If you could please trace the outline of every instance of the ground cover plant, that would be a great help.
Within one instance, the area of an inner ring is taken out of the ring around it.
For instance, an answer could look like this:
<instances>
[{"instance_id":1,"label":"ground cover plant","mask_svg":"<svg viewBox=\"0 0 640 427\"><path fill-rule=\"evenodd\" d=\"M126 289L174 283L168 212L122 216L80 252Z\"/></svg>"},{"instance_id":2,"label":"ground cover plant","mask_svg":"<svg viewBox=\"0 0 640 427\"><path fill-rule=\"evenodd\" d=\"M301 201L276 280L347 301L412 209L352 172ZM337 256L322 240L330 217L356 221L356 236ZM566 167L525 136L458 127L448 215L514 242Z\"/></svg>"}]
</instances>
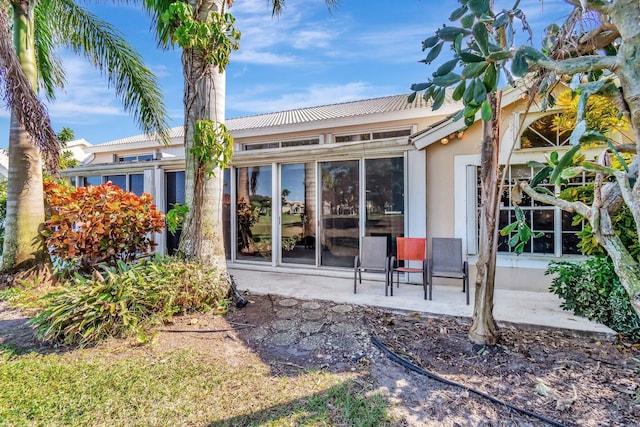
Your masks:
<instances>
[{"instance_id":1,"label":"ground cover plant","mask_svg":"<svg viewBox=\"0 0 640 427\"><path fill-rule=\"evenodd\" d=\"M84 346L94 344L109 337L136 336L139 342L147 341L147 331L151 325L166 323L175 315L199 311L215 310L222 313L228 305L229 289L226 280L216 271L193 262L188 263L175 258L158 256L151 260L130 264L119 261L115 267L105 266L89 275L76 274L53 292L42 296L42 303L31 323L36 329L38 338L44 341Z\"/></svg>"}]
</instances>

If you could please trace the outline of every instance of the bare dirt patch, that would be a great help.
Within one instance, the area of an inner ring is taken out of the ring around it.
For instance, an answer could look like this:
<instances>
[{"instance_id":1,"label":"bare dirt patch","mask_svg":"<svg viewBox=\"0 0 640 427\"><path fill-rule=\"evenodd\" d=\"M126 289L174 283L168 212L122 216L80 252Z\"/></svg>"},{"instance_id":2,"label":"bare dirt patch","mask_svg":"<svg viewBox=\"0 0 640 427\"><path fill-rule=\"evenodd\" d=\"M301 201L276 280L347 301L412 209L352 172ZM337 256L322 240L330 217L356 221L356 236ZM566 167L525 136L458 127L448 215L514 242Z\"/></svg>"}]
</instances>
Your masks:
<instances>
[{"instance_id":1,"label":"bare dirt patch","mask_svg":"<svg viewBox=\"0 0 640 427\"><path fill-rule=\"evenodd\" d=\"M274 375L294 375L302 371L323 369L350 374L357 372L367 375L390 402L389 412L395 425L420 426L541 426L554 424L524 414L479 396L472 391L443 383L411 370L393 361L371 342L371 337L375 337L396 354L411 361L414 365L448 380L474 389L567 426L621 426L638 425L640 418L640 347L623 343L576 337L558 331L503 328L501 342L493 347L473 346L467 339L468 321L454 318L429 318L414 314L394 313L374 308L277 297L249 295L250 305L241 309L233 309L224 316L200 314L176 318L173 324L157 328L153 342L144 350L156 353L189 348L209 357L248 367L259 362L266 363ZM0 344L9 344L23 350L45 350L35 343L24 314L0 302Z\"/></svg>"}]
</instances>

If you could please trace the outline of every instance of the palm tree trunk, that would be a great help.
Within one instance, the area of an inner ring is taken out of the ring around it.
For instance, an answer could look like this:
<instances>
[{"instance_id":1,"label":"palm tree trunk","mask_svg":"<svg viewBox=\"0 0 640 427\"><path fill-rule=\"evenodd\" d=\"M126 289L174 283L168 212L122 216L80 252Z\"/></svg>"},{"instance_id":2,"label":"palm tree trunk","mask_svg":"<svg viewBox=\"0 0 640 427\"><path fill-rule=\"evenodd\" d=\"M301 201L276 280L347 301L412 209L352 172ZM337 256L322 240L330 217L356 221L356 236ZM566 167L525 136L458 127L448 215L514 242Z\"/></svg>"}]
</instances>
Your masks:
<instances>
[{"instance_id":1,"label":"palm tree trunk","mask_svg":"<svg viewBox=\"0 0 640 427\"><path fill-rule=\"evenodd\" d=\"M40 152L24 128L12 113L9 140L9 160L6 222L2 269L6 270L18 267L27 267L45 261L44 249L39 232L44 220L44 204L42 178L42 164ZM31 3L26 1L12 3L14 12L14 43L20 63L34 90L37 84L37 76L34 43L34 23Z\"/></svg>"},{"instance_id":2,"label":"palm tree trunk","mask_svg":"<svg viewBox=\"0 0 640 427\"><path fill-rule=\"evenodd\" d=\"M493 111L491 122L483 122L483 137L481 153L481 199L483 203L481 210L479 255L477 263L476 286L473 319L468 335L471 342L483 345L494 345L497 341L498 334L493 315L493 308L497 246L497 226L496 222L498 211L499 190L498 169L499 141L501 92L487 95Z\"/></svg>"},{"instance_id":3,"label":"palm tree trunk","mask_svg":"<svg viewBox=\"0 0 640 427\"><path fill-rule=\"evenodd\" d=\"M223 191L223 171L217 168L212 175L206 173L206 165L199 162L191 153L194 142L195 124L197 120L208 120L224 123L225 93L225 75L214 65L210 65L198 49L184 48L182 56L184 81L185 129L185 152L186 156L185 175L185 202L190 208L184 222L179 245L179 253L187 259L197 260L211 268L215 268L222 273L226 272L226 263L224 247L222 211ZM199 19L205 19L209 12L221 10L222 0L213 1L189 1Z\"/></svg>"}]
</instances>

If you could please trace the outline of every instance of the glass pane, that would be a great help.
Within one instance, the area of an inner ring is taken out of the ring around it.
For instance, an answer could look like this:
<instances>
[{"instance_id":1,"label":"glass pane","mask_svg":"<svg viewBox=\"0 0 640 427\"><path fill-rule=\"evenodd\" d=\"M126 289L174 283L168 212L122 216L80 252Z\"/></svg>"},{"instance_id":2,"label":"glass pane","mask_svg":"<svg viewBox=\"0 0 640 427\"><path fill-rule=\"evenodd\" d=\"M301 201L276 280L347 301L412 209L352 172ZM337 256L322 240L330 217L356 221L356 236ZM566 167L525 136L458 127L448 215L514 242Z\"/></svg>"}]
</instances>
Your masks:
<instances>
[{"instance_id":1,"label":"glass pane","mask_svg":"<svg viewBox=\"0 0 640 427\"><path fill-rule=\"evenodd\" d=\"M336 136L335 138L335 142L337 143L344 142L348 142L367 141L371 139L371 134L369 133L365 133L363 134L358 134L348 135Z\"/></svg>"},{"instance_id":2,"label":"glass pane","mask_svg":"<svg viewBox=\"0 0 640 427\"><path fill-rule=\"evenodd\" d=\"M321 215L321 265L328 266L353 267L354 257L358 254L359 246L359 163L356 159L349 161L327 162L321 164L322 193L321 198L322 202Z\"/></svg>"},{"instance_id":3,"label":"glass pane","mask_svg":"<svg viewBox=\"0 0 640 427\"><path fill-rule=\"evenodd\" d=\"M562 211L562 231L581 231L583 227L583 222L581 221L574 225L573 224L574 220L578 221L580 219L584 218L578 214L570 213L571 212Z\"/></svg>"},{"instance_id":4,"label":"glass pane","mask_svg":"<svg viewBox=\"0 0 640 427\"><path fill-rule=\"evenodd\" d=\"M365 234L372 236L388 236L388 254L395 253L396 238L404 235L404 158L372 159L365 161L365 175L366 211Z\"/></svg>"},{"instance_id":5,"label":"glass pane","mask_svg":"<svg viewBox=\"0 0 640 427\"><path fill-rule=\"evenodd\" d=\"M100 176L89 176L84 178L84 185L87 186L91 185L94 186L98 186L102 184L102 177Z\"/></svg>"},{"instance_id":6,"label":"glass pane","mask_svg":"<svg viewBox=\"0 0 640 427\"><path fill-rule=\"evenodd\" d=\"M532 213L533 221L531 226L533 231L553 231L554 227L554 210L533 210Z\"/></svg>"},{"instance_id":7,"label":"glass pane","mask_svg":"<svg viewBox=\"0 0 640 427\"><path fill-rule=\"evenodd\" d=\"M315 204L316 192L316 174L314 164L289 164L281 166L281 230L282 238L281 251L282 261L288 263L315 264L315 234L316 212Z\"/></svg>"},{"instance_id":8,"label":"glass pane","mask_svg":"<svg viewBox=\"0 0 640 427\"><path fill-rule=\"evenodd\" d=\"M133 174L129 176L129 191L139 196L144 192L144 174Z\"/></svg>"},{"instance_id":9,"label":"glass pane","mask_svg":"<svg viewBox=\"0 0 640 427\"><path fill-rule=\"evenodd\" d=\"M105 181L108 182L110 181L113 185L118 187L123 190L126 190L126 175L112 175L108 176L105 176Z\"/></svg>"},{"instance_id":10,"label":"glass pane","mask_svg":"<svg viewBox=\"0 0 640 427\"><path fill-rule=\"evenodd\" d=\"M555 253L554 252L554 233L550 232L545 234L541 237L533 239L533 253L551 254Z\"/></svg>"},{"instance_id":11,"label":"glass pane","mask_svg":"<svg viewBox=\"0 0 640 427\"><path fill-rule=\"evenodd\" d=\"M305 140L284 141L282 143L282 147L307 146L305 145L315 145L319 144L319 139L303 139Z\"/></svg>"},{"instance_id":12,"label":"glass pane","mask_svg":"<svg viewBox=\"0 0 640 427\"><path fill-rule=\"evenodd\" d=\"M168 172L165 174L166 196L166 202L165 211L172 209L176 203L185 203L185 178L184 171L180 171L178 172ZM178 247L178 244L180 236L180 229L174 235L167 231L166 233L166 246L168 254L173 254Z\"/></svg>"},{"instance_id":13,"label":"glass pane","mask_svg":"<svg viewBox=\"0 0 640 427\"><path fill-rule=\"evenodd\" d=\"M223 212L222 216L223 226L223 234L226 259L231 259L231 186L230 169L224 169L223 176Z\"/></svg>"},{"instance_id":14,"label":"glass pane","mask_svg":"<svg viewBox=\"0 0 640 427\"><path fill-rule=\"evenodd\" d=\"M562 233L562 254L582 254L578 246L580 239L575 233Z\"/></svg>"},{"instance_id":15,"label":"glass pane","mask_svg":"<svg viewBox=\"0 0 640 427\"><path fill-rule=\"evenodd\" d=\"M243 260L271 261L272 251L272 179L271 166L237 168L237 178L238 204L237 213L238 243L237 258Z\"/></svg>"},{"instance_id":16,"label":"glass pane","mask_svg":"<svg viewBox=\"0 0 640 427\"><path fill-rule=\"evenodd\" d=\"M378 132L374 132L373 135L373 139L375 140L379 139L394 138L405 136L407 136L411 134L411 130L409 129L406 129L402 130L388 131Z\"/></svg>"}]
</instances>

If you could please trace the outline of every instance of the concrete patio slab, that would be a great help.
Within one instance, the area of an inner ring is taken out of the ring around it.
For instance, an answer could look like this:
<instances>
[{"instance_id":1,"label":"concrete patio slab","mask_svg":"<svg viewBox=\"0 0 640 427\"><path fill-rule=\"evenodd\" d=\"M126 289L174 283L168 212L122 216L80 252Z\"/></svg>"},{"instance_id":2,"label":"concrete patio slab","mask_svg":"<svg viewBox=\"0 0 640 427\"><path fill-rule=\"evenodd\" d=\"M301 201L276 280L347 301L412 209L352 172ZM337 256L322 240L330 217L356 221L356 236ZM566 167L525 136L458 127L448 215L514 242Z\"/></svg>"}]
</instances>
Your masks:
<instances>
[{"instance_id":1,"label":"concrete patio slab","mask_svg":"<svg viewBox=\"0 0 640 427\"><path fill-rule=\"evenodd\" d=\"M308 274L308 270L302 271L265 271L249 265L234 265L229 267L229 271L234 277L239 289L262 295L271 294L307 300L326 300L342 303L372 306L396 311L415 312L425 315L441 315L471 318L473 313L474 284L472 284L471 301L470 305L465 305L465 295L461 290L461 286L435 284L433 288L433 301L425 300L421 285L401 283L399 287L394 289L394 296L385 296L384 281L378 274L363 274L363 282L357 286L357 294L353 294L353 276L343 271L322 271L319 275ZM605 326L575 315L560 308L561 300L556 296L547 292L533 292L497 289L495 293L494 306L494 316L499 326L516 325L520 327L554 329L563 330L573 334L593 336L602 339L613 339L616 335L614 331Z\"/></svg>"}]
</instances>

